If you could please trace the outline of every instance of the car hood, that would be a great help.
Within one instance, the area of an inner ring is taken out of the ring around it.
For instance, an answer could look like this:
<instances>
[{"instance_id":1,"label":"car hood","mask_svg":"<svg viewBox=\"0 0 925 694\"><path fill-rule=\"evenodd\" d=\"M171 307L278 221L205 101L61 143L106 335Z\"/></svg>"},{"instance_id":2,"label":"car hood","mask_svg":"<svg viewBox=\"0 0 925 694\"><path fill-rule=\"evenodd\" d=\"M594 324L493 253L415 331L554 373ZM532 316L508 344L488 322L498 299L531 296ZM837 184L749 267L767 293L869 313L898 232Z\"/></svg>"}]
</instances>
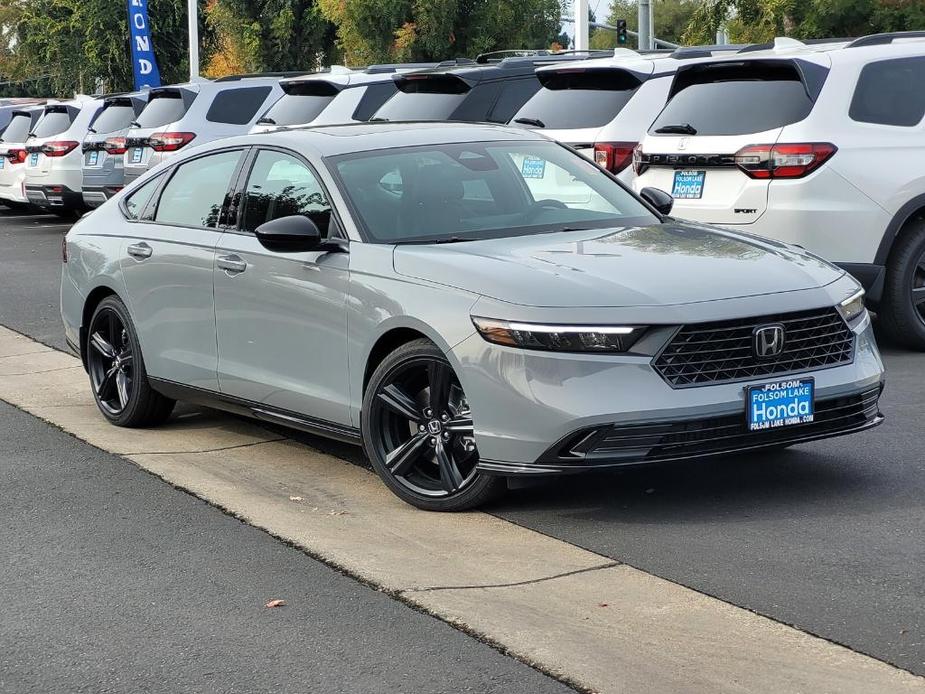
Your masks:
<instances>
[{"instance_id":1,"label":"car hood","mask_svg":"<svg viewBox=\"0 0 925 694\"><path fill-rule=\"evenodd\" d=\"M393 257L395 271L401 275L453 287L509 303L533 306L562 307L597 307L683 304L819 288L839 279L845 272L800 249L746 234L670 220L662 224L542 234L439 245L396 245Z\"/></svg>"}]
</instances>

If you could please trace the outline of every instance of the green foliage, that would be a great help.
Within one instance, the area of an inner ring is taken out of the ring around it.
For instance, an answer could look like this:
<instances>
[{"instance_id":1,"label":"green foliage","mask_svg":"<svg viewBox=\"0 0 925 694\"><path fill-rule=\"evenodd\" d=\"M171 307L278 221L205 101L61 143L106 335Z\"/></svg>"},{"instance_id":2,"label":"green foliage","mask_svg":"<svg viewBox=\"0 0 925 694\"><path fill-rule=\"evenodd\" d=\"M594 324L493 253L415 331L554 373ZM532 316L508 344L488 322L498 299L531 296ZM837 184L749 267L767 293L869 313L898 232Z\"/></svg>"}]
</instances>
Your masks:
<instances>
[{"instance_id":1,"label":"green foliage","mask_svg":"<svg viewBox=\"0 0 925 694\"><path fill-rule=\"evenodd\" d=\"M320 10L337 28L338 42L349 64L355 65L398 60L424 61L475 55L485 51L514 48L547 48L557 41L562 41L559 17L563 11L558 0L318 0Z\"/></svg>"}]
</instances>

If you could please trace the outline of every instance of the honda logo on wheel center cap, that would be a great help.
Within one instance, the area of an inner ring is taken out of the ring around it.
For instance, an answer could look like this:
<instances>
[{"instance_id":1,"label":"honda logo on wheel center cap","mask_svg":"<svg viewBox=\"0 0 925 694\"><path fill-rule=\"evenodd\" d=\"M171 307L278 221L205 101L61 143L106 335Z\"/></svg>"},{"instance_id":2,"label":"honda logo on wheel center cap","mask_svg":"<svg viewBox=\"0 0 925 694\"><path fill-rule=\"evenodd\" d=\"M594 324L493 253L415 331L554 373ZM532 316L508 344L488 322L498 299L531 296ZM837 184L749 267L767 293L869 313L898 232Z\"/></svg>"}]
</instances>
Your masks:
<instances>
[{"instance_id":1,"label":"honda logo on wheel center cap","mask_svg":"<svg viewBox=\"0 0 925 694\"><path fill-rule=\"evenodd\" d=\"M782 324L769 325L757 327L753 332L753 350L755 355L760 358L769 358L778 356L783 352L785 343L785 330Z\"/></svg>"}]
</instances>

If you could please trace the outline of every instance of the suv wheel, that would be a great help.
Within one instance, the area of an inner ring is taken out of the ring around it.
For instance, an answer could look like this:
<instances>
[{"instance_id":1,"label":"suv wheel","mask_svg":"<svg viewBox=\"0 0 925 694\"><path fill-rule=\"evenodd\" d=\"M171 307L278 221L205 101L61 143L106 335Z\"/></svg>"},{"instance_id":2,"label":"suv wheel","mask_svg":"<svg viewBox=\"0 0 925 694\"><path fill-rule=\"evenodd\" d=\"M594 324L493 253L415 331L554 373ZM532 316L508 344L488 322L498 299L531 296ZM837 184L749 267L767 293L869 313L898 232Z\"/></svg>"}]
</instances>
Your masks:
<instances>
[{"instance_id":1,"label":"suv wheel","mask_svg":"<svg viewBox=\"0 0 925 694\"><path fill-rule=\"evenodd\" d=\"M925 223L919 222L913 229L903 234L894 247L888 263L883 305L879 314L890 337L901 344L914 349L925 351Z\"/></svg>"},{"instance_id":2,"label":"suv wheel","mask_svg":"<svg viewBox=\"0 0 925 694\"><path fill-rule=\"evenodd\" d=\"M390 489L405 502L422 509L436 511L460 511L481 505L502 491L507 484L504 478L488 475L477 469L479 459L474 440L472 414L460 383L447 359L433 343L422 339L404 345L388 355L372 375L364 397L362 416L363 445L376 471Z\"/></svg>"},{"instance_id":3,"label":"suv wheel","mask_svg":"<svg viewBox=\"0 0 925 694\"><path fill-rule=\"evenodd\" d=\"M154 391L149 384L137 336L126 308L118 298L111 296L104 299L95 310L89 325L86 349L88 370L92 389L98 408L110 423L123 427L143 427L157 425L166 422L176 402Z\"/></svg>"}]
</instances>

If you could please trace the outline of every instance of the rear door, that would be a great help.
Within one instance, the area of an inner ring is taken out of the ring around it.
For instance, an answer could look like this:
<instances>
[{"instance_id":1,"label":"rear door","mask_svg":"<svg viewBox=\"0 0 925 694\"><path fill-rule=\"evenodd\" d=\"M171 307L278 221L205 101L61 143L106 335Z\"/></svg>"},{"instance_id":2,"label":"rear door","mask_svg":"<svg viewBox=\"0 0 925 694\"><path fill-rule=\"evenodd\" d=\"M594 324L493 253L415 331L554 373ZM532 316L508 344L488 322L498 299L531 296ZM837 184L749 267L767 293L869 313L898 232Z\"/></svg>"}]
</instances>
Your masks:
<instances>
[{"instance_id":1,"label":"rear door","mask_svg":"<svg viewBox=\"0 0 925 694\"><path fill-rule=\"evenodd\" d=\"M767 210L770 179L748 176L737 163L736 154L742 152L741 163L754 155L741 151L748 146L777 144L784 126L804 120L809 115L827 70L819 65L802 59L762 59L698 64L680 68L674 80L667 104L651 126L639 156L642 165L640 174L634 183L637 190L649 185L672 193L676 200L673 215L709 223L742 225L755 222Z\"/></svg>"}]
</instances>

